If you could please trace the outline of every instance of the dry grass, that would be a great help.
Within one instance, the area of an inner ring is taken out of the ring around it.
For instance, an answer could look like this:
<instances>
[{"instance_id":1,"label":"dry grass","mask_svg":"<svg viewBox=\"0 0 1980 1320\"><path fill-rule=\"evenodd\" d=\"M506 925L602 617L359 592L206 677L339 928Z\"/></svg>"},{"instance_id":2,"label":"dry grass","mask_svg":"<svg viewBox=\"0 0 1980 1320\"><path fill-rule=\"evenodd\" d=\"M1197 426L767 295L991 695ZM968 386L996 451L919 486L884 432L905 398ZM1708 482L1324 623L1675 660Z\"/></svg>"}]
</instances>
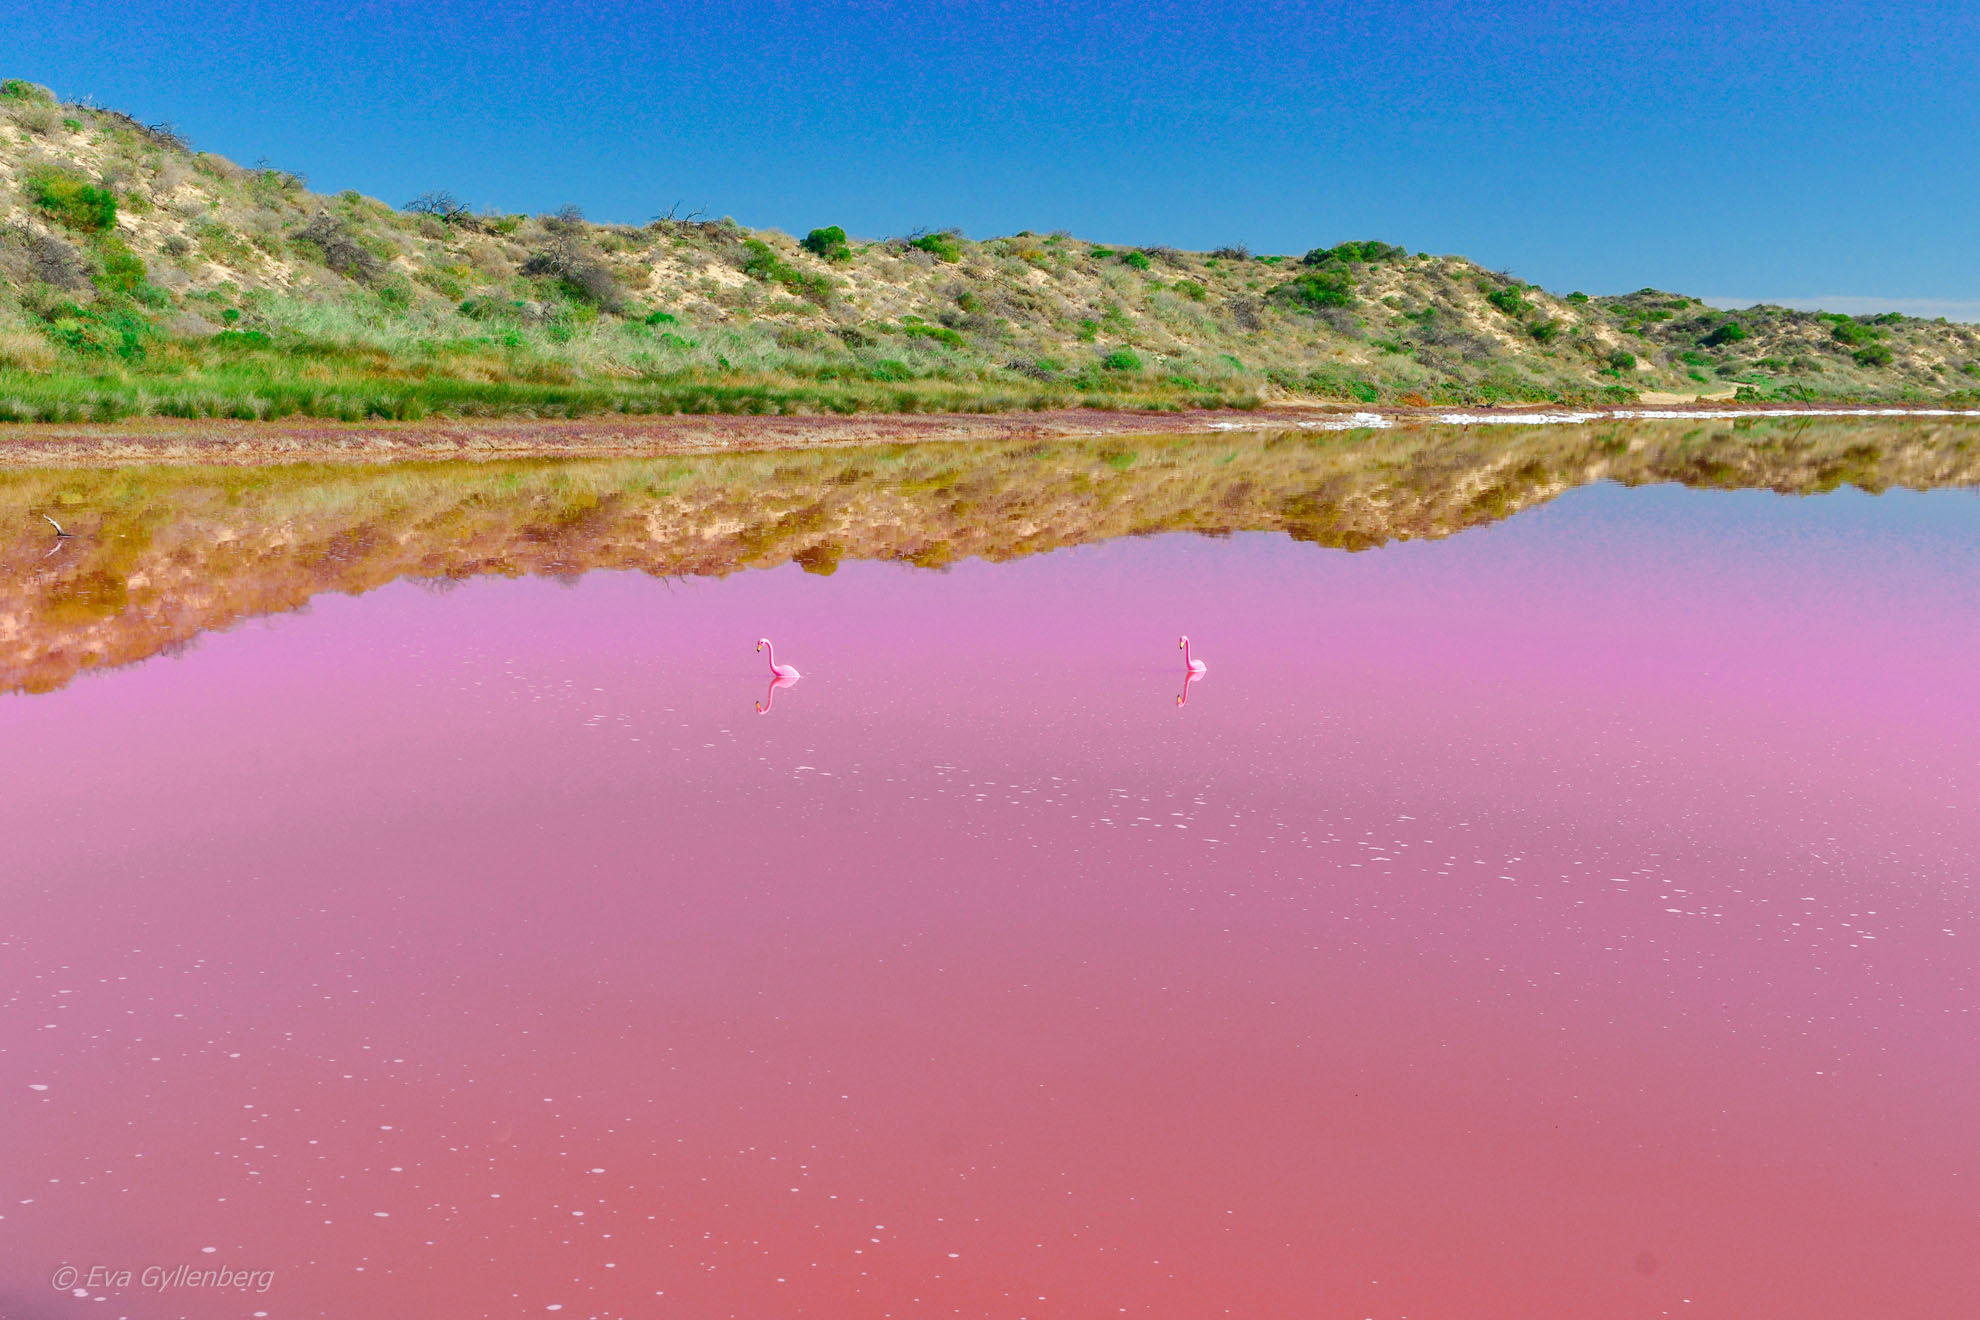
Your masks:
<instances>
[{"instance_id":1,"label":"dry grass","mask_svg":"<svg viewBox=\"0 0 1980 1320\"><path fill-rule=\"evenodd\" d=\"M0 363L0 417L58 419L157 413L248 417L592 412L735 405L739 410L809 411L1062 406L1225 406L1305 399L1363 402L1623 401L1636 391L1790 398L1938 399L1980 390L1980 331L1907 319L1848 327L1775 308L1741 315L1739 338L1724 331L1725 315L1669 293L1587 301L1530 288L1461 259L1362 247L1329 266L1243 253L1132 252L1059 235L943 240L940 254L895 241L852 240L843 260L822 260L785 234L722 222L600 226L575 218L405 212L357 194L314 195L292 176L195 153L113 111L0 100L0 232L0 320L39 335L56 359L15 347ZM109 188L119 201L113 235L79 234L30 196L27 180L54 166ZM113 238L143 263L144 281L128 294L107 290L103 267ZM1313 305L1298 293L1340 288L1348 305Z\"/></svg>"}]
</instances>

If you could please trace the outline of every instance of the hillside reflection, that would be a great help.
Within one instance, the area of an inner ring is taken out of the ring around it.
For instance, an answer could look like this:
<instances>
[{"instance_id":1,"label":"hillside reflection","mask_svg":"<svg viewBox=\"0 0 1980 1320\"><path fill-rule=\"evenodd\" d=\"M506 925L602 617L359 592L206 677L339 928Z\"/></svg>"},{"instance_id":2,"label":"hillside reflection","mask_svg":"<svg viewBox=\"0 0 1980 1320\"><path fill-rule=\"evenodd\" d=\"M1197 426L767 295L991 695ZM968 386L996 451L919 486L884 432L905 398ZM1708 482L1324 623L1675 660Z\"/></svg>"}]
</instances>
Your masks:
<instances>
[{"instance_id":1,"label":"hillside reflection","mask_svg":"<svg viewBox=\"0 0 1980 1320\"><path fill-rule=\"evenodd\" d=\"M0 691L58 690L84 670L129 664L251 617L296 609L320 592L360 593L406 577L443 585L485 575L574 575L605 567L667 576L720 574L791 563L828 575L844 560L894 560L934 569L972 555L998 561L1092 541L1153 533L1267 531L1350 552L1406 539L1437 538L1501 519L1589 482L1662 483L1811 494L1848 484L1871 491L1980 483L1980 426L1941 419L1774 419L1733 422L1609 422L1576 426L1174 436L881 447L713 456L234 468L165 466L0 470ZM74 533L58 542L44 512Z\"/></svg>"}]
</instances>

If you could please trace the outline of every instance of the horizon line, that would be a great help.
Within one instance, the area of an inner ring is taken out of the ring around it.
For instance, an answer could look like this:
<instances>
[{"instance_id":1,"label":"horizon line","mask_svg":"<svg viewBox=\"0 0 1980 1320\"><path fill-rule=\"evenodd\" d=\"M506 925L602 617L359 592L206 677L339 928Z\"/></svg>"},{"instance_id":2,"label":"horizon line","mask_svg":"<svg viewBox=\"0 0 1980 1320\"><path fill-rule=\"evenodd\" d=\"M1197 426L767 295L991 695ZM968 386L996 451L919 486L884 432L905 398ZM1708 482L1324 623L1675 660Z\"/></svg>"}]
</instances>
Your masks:
<instances>
[{"instance_id":1,"label":"horizon line","mask_svg":"<svg viewBox=\"0 0 1980 1320\"><path fill-rule=\"evenodd\" d=\"M1837 294L1797 297L1755 297L1720 295L1700 295L1700 302L1724 310L1739 310L1760 305L1779 306L1796 310L1837 312L1853 315L1868 313L1895 312L1927 320L1942 317L1950 321L1980 322L1980 300L1970 300Z\"/></svg>"}]
</instances>

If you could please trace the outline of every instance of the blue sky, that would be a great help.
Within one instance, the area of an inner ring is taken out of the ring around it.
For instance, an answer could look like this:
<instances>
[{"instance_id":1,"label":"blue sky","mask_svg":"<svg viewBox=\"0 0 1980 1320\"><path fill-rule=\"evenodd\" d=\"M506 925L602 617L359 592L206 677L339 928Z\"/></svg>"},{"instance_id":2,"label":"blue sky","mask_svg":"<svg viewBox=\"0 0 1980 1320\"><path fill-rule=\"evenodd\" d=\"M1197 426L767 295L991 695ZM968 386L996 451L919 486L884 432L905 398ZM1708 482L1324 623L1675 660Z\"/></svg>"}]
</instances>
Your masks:
<instances>
[{"instance_id":1,"label":"blue sky","mask_svg":"<svg viewBox=\"0 0 1980 1320\"><path fill-rule=\"evenodd\" d=\"M1975 3L1461 4L807 4L318 0L38 1L0 13L0 72L182 128L200 148L300 171L319 189L355 188L397 204L433 187L497 209L539 211L574 202L595 219L641 223L674 203L796 232L833 222L863 236L955 225L974 235L1057 229L1112 242L1296 252L1356 236L1465 255L1556 289L1612 292L1652 285L1727 299L1877 299L1980 317L1980 28Z\"/></svg>"}]
</instances>

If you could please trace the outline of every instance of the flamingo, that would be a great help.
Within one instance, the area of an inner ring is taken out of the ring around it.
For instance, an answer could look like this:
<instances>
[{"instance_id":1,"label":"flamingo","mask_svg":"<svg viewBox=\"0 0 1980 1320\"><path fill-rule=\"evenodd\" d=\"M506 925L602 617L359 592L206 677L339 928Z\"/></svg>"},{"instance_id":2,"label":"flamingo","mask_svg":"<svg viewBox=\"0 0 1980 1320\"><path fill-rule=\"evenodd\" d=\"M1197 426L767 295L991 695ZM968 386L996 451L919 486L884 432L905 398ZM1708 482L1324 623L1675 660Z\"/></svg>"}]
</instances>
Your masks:
<instances>
[{"instance_id":1,"label":"flamingo","mask_svg":"<svg viewBox=\"0 0 1980 1320\"><path fill-rule=\"evenodd\" d=\"M766 638L760 638L756 646L757 652L768 652L769 667L773 677L795 681L801 677L800 672L791 666L778 664L774 657L774 645Z\"/></svg>"},{"instance_id":2,"label":"flamingo","mask_svg":"<svg viewBox=\"0 0 1980 1320\"><path fill-rule=\"evenodd\" d=\"M1179 637L1179 646L1184 652L1186 670L1190 675L1199 677L1207 673L1207 666L1200 660L1192 658L1190 650L1190 638L1186 635Z\"/></svg>"}]
</instances>

